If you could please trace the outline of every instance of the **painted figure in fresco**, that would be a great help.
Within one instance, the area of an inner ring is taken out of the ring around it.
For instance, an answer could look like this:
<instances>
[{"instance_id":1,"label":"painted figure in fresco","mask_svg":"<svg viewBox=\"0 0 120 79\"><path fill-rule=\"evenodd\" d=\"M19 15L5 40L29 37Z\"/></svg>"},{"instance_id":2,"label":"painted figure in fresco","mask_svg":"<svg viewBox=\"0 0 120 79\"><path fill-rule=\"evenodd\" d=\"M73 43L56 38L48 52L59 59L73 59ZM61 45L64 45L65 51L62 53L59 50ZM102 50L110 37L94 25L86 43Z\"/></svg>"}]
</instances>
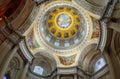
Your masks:
<instances>
[{"instance_id":1,"label":"painted figure in fresco","mask_svg":"<svg viewBox=\"0 0 120 79\"><path fill-rule=\"evenodd\" d=\"M73 56L63 57L59 57L60 61L63 65L70 65L74 63L75 61L75 56L77 55L71 55Z\"/></svg>"},{"instance_id":2,"label":"painted figure in fresco","mask_svg":"<svg viewBox=\"0 0 120 79\"><path fill-rule=\"evenodd\" d=\"M59 14L58 21L57 22L60 27L63 28L67 28L71 23L71 17L69 15L65 14L61 14L60 16Z\"/></svg>"}]
</instances>

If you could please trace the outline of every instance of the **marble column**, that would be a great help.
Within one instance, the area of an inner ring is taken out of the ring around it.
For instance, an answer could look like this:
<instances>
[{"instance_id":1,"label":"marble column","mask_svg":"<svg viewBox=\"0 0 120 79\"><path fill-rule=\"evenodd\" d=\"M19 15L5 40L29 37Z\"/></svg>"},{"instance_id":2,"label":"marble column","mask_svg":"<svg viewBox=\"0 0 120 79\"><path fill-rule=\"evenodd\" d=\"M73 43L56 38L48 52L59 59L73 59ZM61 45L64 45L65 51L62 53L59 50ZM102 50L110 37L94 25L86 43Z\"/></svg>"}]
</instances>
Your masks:
<instances>
[{"instance_id":1,"label":"marble column","mask_svg":"<svg viewBox=\"0 0 120 79\"><path fill-rule=\"evenodd\" d=\"M30 65L28 61L25 66L20 79L25 79L28 71L29 65Z\"/></svg>"},{"instance_id":2,"label":"marble column","mask_svg":"<svg viewBox=\"0 0 120 79\"><path fill-rule=\"evenodd\" d=\"M112 22L113 23L109 23L108 26L110 28L118 32L120 32L120 23L116 23Z\"/></svg>"},{"instance_id":3,"label":"marble column","mask_svg":"<svg viewBox=\"0 0 120 79\"><path fill-rule=\"evenodd\" d=\"M7 53L7 58L6 56L5 61L4 59L1 65L0 74L0 79L2 79L4 75L9 64L9 63L14 55L17 51L18 50L18 46L14 47L13 49L10 49L12 50Z\"/></svg>"}]
</instances>

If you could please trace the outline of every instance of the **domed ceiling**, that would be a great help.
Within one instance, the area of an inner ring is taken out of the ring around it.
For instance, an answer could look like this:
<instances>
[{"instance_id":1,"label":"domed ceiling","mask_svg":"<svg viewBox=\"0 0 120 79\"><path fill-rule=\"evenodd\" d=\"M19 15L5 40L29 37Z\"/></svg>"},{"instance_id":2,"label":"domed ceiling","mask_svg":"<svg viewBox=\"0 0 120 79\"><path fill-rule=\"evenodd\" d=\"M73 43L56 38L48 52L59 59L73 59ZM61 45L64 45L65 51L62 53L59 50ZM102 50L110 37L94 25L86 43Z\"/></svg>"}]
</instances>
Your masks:
<instances>
[{"instance_id":1,"label":"domed ceiling","mask_svg":"<svg viewBox=\"0 0 120 79\"><path fill-rule=\"evenodd\" d=\"M49 54L53 55L56 60L56 61L60 67L70 66L74 66L77 65L77 61L79 58L80 53L82 52L84 48L88 46L90 44L98 44L99 38L99 26L98 19L97 19L91 15L83 8L76 3L75 2L67 1L54 1L49 3L41 5L37 18L31 26L31 30L29 32L26 37L26 43L28 47L33 54L38 53L42 50L49 52Z\"/></svg>"}]
</instances>

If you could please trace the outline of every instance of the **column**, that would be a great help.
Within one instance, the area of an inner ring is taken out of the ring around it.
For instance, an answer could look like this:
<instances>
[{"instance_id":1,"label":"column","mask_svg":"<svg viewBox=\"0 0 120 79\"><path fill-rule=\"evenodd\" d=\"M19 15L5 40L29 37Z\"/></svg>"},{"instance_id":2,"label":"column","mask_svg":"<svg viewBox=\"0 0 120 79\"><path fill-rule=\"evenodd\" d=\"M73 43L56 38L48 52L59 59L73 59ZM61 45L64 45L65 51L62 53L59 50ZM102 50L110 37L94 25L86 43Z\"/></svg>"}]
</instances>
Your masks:
<instances>
[{"instance_id":1,"label":"column","mask_svg":"<svg viewBox=\"0 0 120 79\"><path fill-rule=\"evenodd\" d=\"M25 66L20 79L25 79L26 76L28 71L29 65L30 65L28 61Z\"/></svg>"},{"instance_id":2,"label":"column","mask_svg":"<svg viewBox=\"0 0 120 79\"><path fill-rule=\"evenodd\" d=\"M5 59L1 65L0 74L0 79L2 79L4 75L9 64L9 63L14 55L17 51L18 50L18 46L17 46L12 49L11 50L11 51L7 53L6 61Z\"/></svg>"}]
</instances>

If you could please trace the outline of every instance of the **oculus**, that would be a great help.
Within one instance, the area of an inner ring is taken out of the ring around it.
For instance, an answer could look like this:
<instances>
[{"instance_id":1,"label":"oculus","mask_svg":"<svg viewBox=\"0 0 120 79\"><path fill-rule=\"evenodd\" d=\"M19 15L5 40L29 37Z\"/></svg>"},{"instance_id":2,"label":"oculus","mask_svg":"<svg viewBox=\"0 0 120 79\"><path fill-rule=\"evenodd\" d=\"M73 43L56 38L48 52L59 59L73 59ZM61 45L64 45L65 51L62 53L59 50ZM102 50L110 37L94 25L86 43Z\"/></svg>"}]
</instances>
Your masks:
<instances>
[{"instance_id":1,"label":"oculus","mask_svg":"<svg viewBox=\"0 0 120 79\"><path fill-rule=\"evenodd\" d=\"M64 13L63 13L59 15L57 19L57 23L59 27L64 28L68 28L71 23L71 21L72 21L70 16Z\"/></svg>"}]
</instances>

